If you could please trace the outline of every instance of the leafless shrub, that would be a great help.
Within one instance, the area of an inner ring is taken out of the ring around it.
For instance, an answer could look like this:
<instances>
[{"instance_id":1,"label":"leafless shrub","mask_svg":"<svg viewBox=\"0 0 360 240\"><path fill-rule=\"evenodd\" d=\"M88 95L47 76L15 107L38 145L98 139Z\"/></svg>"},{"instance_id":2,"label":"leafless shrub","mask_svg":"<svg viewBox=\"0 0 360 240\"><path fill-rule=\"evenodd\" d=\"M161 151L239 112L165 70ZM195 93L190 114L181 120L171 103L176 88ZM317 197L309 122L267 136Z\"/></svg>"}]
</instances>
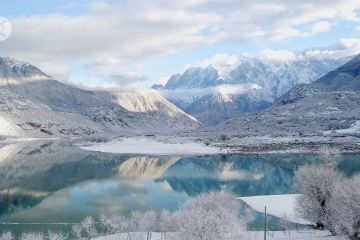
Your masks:
<instances>
[{"instance_id":1,"label":"leafless shrub","mask_svg":"<svg viewBox=\"0 0 360 240\"><path fill-rule=\"evenodd\" d=\"M40 233L24 233L20 236L20 240L45 240L44 235Z\"/></svg>"},{"instance_id":2,"label":"leafless shrub","mask_svg":"<svg viewBox=\"0 0 360 240\"><path fill-rule=\"evenodd\" d=\"M95 223L92 217L88 216L90 217L87 217L79 224L73 226L73 232L77 239L89 239L93 238L97 236L97 232L96 228Z\"/></svg>"},{"instance_id":3,"label":"leafless shrub","mask_svg":"<svg viewBox=\"0 0 360 240\"><path fill-rule=\"evenodd\" d=\"M47 235L47 239L50 240L66 240L67 238L67 236L60 232L55 232L49 231Z\"/></svg>"},{"instance_id":4,"label":"leafless shrub","mask_svg":"<svg viewBox=\"0 0 360 240\"><path fill-rule=\"evenodd\" d=\"M11 232L5 232L0 235L0 240L13 240L14 238Z\"/></svg>"}]
</instances>

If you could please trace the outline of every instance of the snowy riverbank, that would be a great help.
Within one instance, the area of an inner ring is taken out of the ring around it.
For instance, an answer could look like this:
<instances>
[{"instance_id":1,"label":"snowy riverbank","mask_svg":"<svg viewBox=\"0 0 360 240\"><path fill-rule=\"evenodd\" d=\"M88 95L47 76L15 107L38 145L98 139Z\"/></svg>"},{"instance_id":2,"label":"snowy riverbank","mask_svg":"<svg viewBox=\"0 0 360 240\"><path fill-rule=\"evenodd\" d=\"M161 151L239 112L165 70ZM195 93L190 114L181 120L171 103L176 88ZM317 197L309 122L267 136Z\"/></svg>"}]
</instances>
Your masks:
<instances>
[{"instance_id":1,"label":"snowy riverbank","mask_svg":"<svg viewBox=\"0 0 360 240\"><path fill-rule=\"evenodd\" d=\"M265 195L261 196L241 197L237 198L247 203L246 204L254 210L258 212L264 213L266 208L268 214L290 222L302 224L310 224L309 222L296 216L295 209L295 204L296 198L300 194L285 194L283 195Z\"/></svg>"},{"instance_id":2,"label":"snowy riverbank","mask_svg":"<svg viewBox=\"0 0 360 240\"><path fill-rule=\"evenodd\" d=\"M139 137L135 138L126 138L116 139L112 141L104 143L92 143L77 145L84 150L114 153L144 154L159 155L171 155L204 154L214 154L221 153L220 149L213 147L207 146L200 142L169 143L162 142L152 138Z\"/></svg>"}]
</instances>

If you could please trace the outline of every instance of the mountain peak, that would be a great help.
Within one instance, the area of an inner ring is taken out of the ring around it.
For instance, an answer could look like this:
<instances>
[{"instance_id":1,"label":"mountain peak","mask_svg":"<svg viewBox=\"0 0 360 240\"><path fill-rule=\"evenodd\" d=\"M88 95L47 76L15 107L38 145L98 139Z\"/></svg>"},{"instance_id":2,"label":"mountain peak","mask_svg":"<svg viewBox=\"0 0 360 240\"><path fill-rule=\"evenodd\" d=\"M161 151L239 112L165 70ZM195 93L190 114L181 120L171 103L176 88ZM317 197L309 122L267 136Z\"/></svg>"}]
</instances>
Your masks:
<instances>
[{"instance_id":1,"label":"mountain peak","mask_svg":"<svg viewBox=\"0 0 360 240\"><path fill-rule=\"evenodd\" d=\"M5 56L0 56L0 79L13 79L34 80L39 80L50 79L51 77L42 72L40 69L30 64Z\"/></svg>"},{"instance_id":2,"label":"mountain peak","mask_svg":"<svg viewBox=\"0 0 360 240\"><path fill-rule=\"evenodd\" d=\"M360 54L358 54L349 61L340 67L336 70L334 71L338 71L340 72L349 74L355 77L360 75Z\"/></svg>"}]
</instances>

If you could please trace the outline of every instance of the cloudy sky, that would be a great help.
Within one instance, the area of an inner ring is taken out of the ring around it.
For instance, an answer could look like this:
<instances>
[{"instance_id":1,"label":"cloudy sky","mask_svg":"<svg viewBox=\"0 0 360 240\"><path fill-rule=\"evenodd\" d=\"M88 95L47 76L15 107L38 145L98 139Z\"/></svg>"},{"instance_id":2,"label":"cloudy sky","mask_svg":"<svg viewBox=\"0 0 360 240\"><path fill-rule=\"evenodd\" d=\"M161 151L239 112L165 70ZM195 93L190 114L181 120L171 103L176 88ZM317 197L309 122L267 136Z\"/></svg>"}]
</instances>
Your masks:
<instances>
[{"instance_id":1,"label":"cloudy sky","mask_svg":"<svg viewBox=\"0 0 360 240\"><path fill-rule=\"evenodd\" d=\"M1 5L0 16L8 18L12 25L12 35L7 39L0 42L0 55L5 55L26 61L36 65L56 79L90 87L116 87L123 88L143 86L149 86L154 83L163 82L173 73L182 72L186 66L213 64L220 62L235 64L240 53L271 58L294 59L294 52L312 48L310 52L322 56L338 57L345 54L354 54L360 51L360 0L199 0L107 0L99 1L85 0L81 1L61 0L56 1L42 0L27 1L23 0L2 0Z\"/></svg>"}]
</instances>

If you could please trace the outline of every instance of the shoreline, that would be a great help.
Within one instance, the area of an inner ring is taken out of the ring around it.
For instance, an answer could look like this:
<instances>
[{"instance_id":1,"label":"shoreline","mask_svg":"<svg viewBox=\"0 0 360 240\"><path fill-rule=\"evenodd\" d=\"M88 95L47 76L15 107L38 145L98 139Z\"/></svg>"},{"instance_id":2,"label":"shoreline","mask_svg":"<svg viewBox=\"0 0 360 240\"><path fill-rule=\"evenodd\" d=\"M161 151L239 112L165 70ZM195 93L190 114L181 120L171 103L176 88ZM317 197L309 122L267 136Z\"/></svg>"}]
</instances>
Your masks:
<instances>
[{"instance_id":1,"label":"shoreline","mask_svg":"<svg viewBox=\"0 0 360 240\"><path fill-rule=\"evenodd\" d=\"M112 153L135 154L158 155L207 155L222 154L226 155L237 154L269 154L316 153L324 147L335 148L344 153L353 153L360 152L360 138L348 137L341 138L317 137L298 138L284 137L273 138L269 137L257 137L233 138L222 141L217 139L215 140L201 136L196 138L191 136L178 136L174 135L168 136L159 135L147 136L127 136L112 138L110 136L108 141L103 141L99 142L93 141L89 141L84 137L70 137L34 138L30 137L10 138L0 140L0 146L24 142L39 141L75 141L76 146L85 150Z\"/></svg>"}]
</instances>

